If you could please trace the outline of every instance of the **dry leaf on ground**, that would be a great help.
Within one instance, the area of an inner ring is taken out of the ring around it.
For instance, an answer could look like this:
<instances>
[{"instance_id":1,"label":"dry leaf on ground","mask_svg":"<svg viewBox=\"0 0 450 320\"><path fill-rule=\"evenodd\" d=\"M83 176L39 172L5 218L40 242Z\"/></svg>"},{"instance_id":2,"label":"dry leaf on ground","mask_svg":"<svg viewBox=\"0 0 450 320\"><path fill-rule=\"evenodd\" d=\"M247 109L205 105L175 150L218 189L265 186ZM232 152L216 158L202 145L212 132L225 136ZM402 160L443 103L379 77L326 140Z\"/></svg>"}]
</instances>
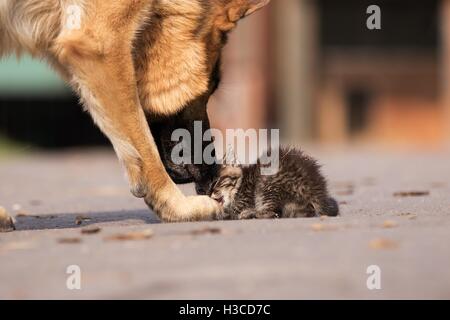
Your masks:
<instances>
[{"instance_id":1,"label":"dry leaf on ground","mask_svg":"<svg viewBox=\"0 0 450 320\"><path fill-rule=\"evenodd\" d=\"M16 242L12 242L6 243L1 246L0 247L0 253L5 252L13 251L24 250L32 249L36 247L35 243L30 241L18 241Z\"/></svg>"},{"instance_id":2,"label":"dry leaf on ground","mask_svg":"<svg viewBox=\"0 0 450 320\"><path fill-rule=\"evenodd\" d=\"M316 223L311 225L311 229L316 232L327 231L333 231L338 229L338 226L336 225L328 224Z\"/></svg>"},{"instance_id":3,"label":"dry leaf on ground","mask_svg":"<svg viewBox=\"0 0 450 320\"><path fill-rule=\"evenodd\" d=\"M335 195L342 196L350 196L354 194L354 189L348 189L346 190L341 190L334 192L337 194Z\"/></svg>"},{"instance_id":4,"label":"dry leaf on ground","mask_svg":"<svg viewBox=\"0 0 450 320\"><path fill-rule=\"evenodd\" d=\"M26 216L38 219L54 219L58 217L54 215L53 215L26 215Z\"/></svg>"},{"instance_id":5,"label":"dry leaf on ground","mask_svg":"<svg viewBox=\"0 0 450 320\"><path fill-rule=\"evenodd\" d=\"M387 220L383 222L383 228L393 228L398 227L398 223L395 221L391 220Z\"/></svg>"},{"instance_id":6,"label":"dry leaf on ground","mask_svg":"<svg viewBox=\"0 0 450 320\"><path fill-rule=\"evenodd\" d=\"M148 229L147 230L137 231L120 234L117 234L109 236L104 239L107 241L128 241L145 240L150 239L154 234L152 230Z\"/></svg>"},{"instance_id":7,"label":"dry leaf on ground","mask_svg":"<svg viewBox=\"0 0 450 320\"><path fill-rule=\"evenodd\" d=\"M85 234L89 235L98 233L102 230L101 229L100 227L93 226L91 227L86 227L81 230L81 233L84 234Z\"/></svg>"},{"instance_id":8,"label":"dry leaf on ground","mask_svg":"<svg viewBox=\"0 0 450 320\"><path fill-rule=\"evenodd\" d=\"M430 194L430 192L428 191L407 191L405 192L398 192L394 193L394 197L418 197L429 196Z\"/></svg>"},{"instance_id":9,"label":"dry leaf on ground","mask_svg":"<svg viewBox=\"0 0 450 320\"><path fill-rule=\"evenodd\" d=\"M401 214L397 214L397 216L408 218L409 220L413 220L418 218L418 215L413 213L399 213Z\"/></svg>"},{"instance_id":10,"label":"dry leaf on ground","mask_svg":"<svg viewBox=\"0 0 450 320\"><path fill-rule=\"evenodd\" d=\"M369 247L375 250L385 250L394 249L398 247L398 243L395 241L390 239L382 238L376 238L378 239L374 239L369 243Z\"/></svg>"},{"instance_id":11,"label":"dry leaf on ground","mask_svg":"<svg viewBox=\"0 0 450 320\"><path fill-rule=\"evenodd\" d=\"M58 241L58 243L65 244L77 244L82 242L81 238L73 237L75 238L60 238L56 241Z\"/></svg>"},{"instance_id":12,"label":"dry leaf on ground","mask_svg":"<svg viewBox=\"0 0 450 320\"><path fill-rule=\"evenodd\" d=\"M220 234L222 233L222 229L213 227L209 227L205 228L191 231L189 233L196 236L200 235L215 234Z\"/></svg>"}]
</instances>

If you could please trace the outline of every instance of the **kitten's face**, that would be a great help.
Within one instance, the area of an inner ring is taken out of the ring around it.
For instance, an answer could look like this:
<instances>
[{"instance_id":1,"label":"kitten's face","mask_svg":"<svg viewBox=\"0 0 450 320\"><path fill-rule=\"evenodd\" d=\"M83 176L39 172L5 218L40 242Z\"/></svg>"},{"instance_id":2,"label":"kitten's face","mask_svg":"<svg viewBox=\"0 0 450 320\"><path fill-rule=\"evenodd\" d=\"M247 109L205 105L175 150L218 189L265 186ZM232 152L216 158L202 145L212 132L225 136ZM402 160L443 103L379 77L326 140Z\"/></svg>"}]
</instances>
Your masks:
<instances>
[{"instance_id":1,"label":"kitten's face","mask_svg":"<svg viewBox=\"0 0 450 320\"><path fill-rule=\"evenodd\" d=\"M210 197L218 202L225 208L231 206L234 201L235 196L242 182L242 169L238 167L225 166L221 168L217 182L214 184L210 193Z\"/></svg>"}]
</instances>

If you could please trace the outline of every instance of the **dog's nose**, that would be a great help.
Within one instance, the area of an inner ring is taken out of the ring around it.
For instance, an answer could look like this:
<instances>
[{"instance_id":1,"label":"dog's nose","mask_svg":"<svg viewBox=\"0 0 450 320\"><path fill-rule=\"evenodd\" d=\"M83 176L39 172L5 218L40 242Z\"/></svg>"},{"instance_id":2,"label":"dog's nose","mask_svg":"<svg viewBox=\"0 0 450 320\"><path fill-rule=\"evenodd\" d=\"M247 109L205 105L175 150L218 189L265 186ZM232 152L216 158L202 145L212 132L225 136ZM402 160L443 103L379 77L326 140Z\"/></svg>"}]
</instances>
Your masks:
<instances>
[{"instance_id":1,"label":"dog's nose","mask_svg":"<svg viewBox=\"0 0 450 320\"><path fill-rule=\"evenodd\" d=\"M196 187L196 191L198 195L207 195L207 190L201 186L197 185Z\"/></svg>"}]
</instances>

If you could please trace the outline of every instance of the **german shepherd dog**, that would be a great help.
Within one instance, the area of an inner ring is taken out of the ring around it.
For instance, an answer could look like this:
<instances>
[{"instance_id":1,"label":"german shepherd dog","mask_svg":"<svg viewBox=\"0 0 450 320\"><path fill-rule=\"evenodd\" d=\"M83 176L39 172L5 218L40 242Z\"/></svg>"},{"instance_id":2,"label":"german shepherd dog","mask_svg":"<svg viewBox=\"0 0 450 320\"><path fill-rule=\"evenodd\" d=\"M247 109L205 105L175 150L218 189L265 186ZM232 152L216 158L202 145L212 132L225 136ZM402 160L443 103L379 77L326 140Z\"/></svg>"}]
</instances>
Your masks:
<instances>
[{"instance_id":1,"label":"german shepherd dog","mask_svg":"<svg viewBox=\"0 0 450 320\"><path fill-rule=\"evenodd\" d=\"M162 221L169 222L210 220L217 218L221 210L218 203L206 196L185 197L174 183L197 182L197 192L204 195L217 170L216 166L200 165L175 165L171 160L171 134L174 129L181 128L192 130L194 121L202 121L204 130L208 130L207 101L219 84L221 51L226 42L227 35L236 25L238 21L267 5L269 0L24 0L0 0L0 57L10 54L26 52L46 61L67 81L78 94L83 105L98 126L111 142L119 159L126 170L134 197L144 198L149 207L155 211ZM73 17L73 8L79 8L75 12L80 24L68 23Z\"/></svg>"}]
</instances>

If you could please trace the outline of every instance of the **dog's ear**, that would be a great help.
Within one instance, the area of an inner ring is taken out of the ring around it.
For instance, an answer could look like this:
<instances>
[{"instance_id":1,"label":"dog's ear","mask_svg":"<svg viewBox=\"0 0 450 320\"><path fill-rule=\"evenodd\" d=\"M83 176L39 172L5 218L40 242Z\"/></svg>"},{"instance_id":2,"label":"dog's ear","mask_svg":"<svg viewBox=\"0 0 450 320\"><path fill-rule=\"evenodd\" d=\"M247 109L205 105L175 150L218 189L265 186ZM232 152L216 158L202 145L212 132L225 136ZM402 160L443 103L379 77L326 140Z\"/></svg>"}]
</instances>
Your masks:
<instances>
[{"instance_id":1,"label":"dog's ear","mask_svg":"<svg viewBox=\"0 0 450 320\"><path fill-rule=\"evenodd\" d=\"M239 20L248 16L254 13L269 4L270 0L230 0L225 7L225 15L219 23L219 28L223 31L229 31L233 29L236 25Z\"/></svg>"},{"instance_id":2,"label":"dog's ear","mask_svg":"<svg viewBox=\"0 0 450 320\"><path fill-rule=\"evenodd\" d=\"M265 6L271 1L269 0L232 0L228 6L227 10L227 14L229 21L235 23L241 19L252 14Z\"/></svg>"}]
</instances>

